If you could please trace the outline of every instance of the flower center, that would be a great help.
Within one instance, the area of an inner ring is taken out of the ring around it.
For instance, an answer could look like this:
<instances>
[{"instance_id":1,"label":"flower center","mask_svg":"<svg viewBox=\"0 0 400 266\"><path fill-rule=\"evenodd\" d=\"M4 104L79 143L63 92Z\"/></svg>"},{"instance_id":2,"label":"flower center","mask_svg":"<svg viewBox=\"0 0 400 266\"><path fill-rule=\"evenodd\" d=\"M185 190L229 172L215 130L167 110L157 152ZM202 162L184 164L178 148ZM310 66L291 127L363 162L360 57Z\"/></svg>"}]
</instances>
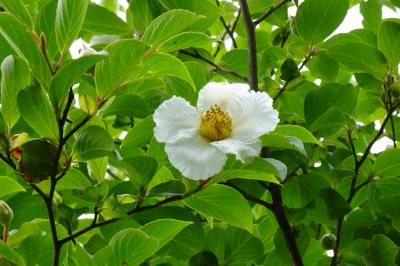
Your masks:
<instances>
[{"instance_id":1,"label":"flower center","mask_svg":"<svg viewBox=\"0 0 400 266\"><path fill-rule=\"evenodd\" d=\"M224 139L232 135L232 120L228 113L222 111L219 106L215 105L205 112L201 113L201 118L200 131L201 135L211 141L216 141Z\"/></svg>"}]
</instances>

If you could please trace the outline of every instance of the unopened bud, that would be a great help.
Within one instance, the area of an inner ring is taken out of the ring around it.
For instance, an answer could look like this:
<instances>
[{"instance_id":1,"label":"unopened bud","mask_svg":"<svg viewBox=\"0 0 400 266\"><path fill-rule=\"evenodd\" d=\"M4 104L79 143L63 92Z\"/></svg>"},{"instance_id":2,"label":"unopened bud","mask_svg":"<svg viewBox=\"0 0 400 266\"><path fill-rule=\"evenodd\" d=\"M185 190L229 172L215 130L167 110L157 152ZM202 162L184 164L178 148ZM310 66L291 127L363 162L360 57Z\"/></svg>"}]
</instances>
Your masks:
<instances>
[{"instance_id":1,"label":"unopened bud","mask_svg":"<svg viewBox=\"0 0 400 266\"><path fill-rule=\"evenodd\" d=\"M6 202L2 200L0 200L0 224L1 224L5 227L9 228L11 224L13 217L13 212L12 210Z\"/></svg>"}]
</instances>

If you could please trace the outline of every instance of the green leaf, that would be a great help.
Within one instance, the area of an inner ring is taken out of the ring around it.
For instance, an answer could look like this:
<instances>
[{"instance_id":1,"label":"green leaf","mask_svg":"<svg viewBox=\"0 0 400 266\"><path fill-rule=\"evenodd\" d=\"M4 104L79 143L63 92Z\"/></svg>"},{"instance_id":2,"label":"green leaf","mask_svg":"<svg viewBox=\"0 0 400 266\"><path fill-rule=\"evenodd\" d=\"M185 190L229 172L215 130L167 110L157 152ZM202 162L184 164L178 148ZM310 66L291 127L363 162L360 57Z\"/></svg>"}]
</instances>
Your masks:
<instances>
[{"instance_id":1,"label":"green leaf","mask_svg":"<svg viewBox=\"0 0 400 266\"><path fill-rule=\"evenodd\" d=\"M56 38L59 50L62 54L66 52L69 48L72 43L78 36L81 29L83 25L89 2L89 0L58 0L56 15L55 25L56 33Z\"/></svg>"},{"instance_id":2,"label":"green leaf","mask_svg":"<svg viewBox=\"0 0 400 266\"><path fill-rule=\"evenodd\" d=\"M41 178L49 176L53 174L53 164L57 151L57 147L45 140L41 139L34 139L24 144L21 148L23 153L22 157L23 171L25 175L34 178Z\"/></svg>"},{"instance_id":3,"label":"green leaf","mask_svg":"<svg viewBox=\"0 0 400 266\"><path fill-rule=\"evenodd\" d=\"M10 177L4 176L0 176L0 183L2 184L0 188L0 198L4 198L4 197L21 191L25 191L25 189L14 179Z\"/></svg>"},{"instance_id":4,"label":"green leaf","mask_svg":"<svg viewBox=\"0 0 400 266\"><path fill-rule=\"evenodd\" d=\"M126 35L131 33L129 28L126 22L125 22L120 18L113 12L104 7L97 5L93 4L89 4L84 22L82 29L84 31L96 34L121 35Z\"/></svg>"},{"instance_id":5,"label":"green leaf","mask_svg":"<svg viewBox=\"0 0 400 266\"><path fill-rule=\"evenodd\" d=\"M335 190L331 188L323 188L319 193L321 198L324 200L328 210L330 219L335 219L340 218L344 216L351 211L351 207L350 206L342 196Z\"/></svg>"},{"instance_id":6,"label":"green leaf","mask_svg":"<svg viewBox=\"0 0 400 266\"><path fill-rule=\"evenodd\" d=\"M87 55L71 61L58 71L56 75L52 79L49 90L49 97L58 115L62 112L63 106L65 103L69 90L72 86L80 81L81 76L102 59L107 57L104 55L97 54L95 55Z\"/></svg>"},{"instance_id":7,"label":"green leaf","mask_svg":"<svg viewBox=\"0 0 400 266\"><path fill-rule=\"evenodd\" d=\"M308 93L305 99L304 106L304 111L306 120L308 124L312 124L316 119L320 117L333 108L337 109L344 113L351 114L356 106L358 95L358 90L351 85L345 86L335 83L328 83L319 89L312 91Z\"/></svg>"},{"instance_id":8,"label":"green leaf","mask_svg":"<svg viewBox=\"0 0 400 266\"><path fill-rule=\"evenodd\" d=\"M221 66L232 70L240 74L245 75L247 76L249 72L249 67L247 63L248 57L248 53L246 49L233 49L221 56Z\"/></svg>"},{"instance_id":9,"label":"green leaf","mask_svg":"<svg viewBox=\"0 0 400 266\"><path fill-rule=\"evenodd\" d=\"M251 232L253 225L251 209L248 203L239 192L229 187L221 185L215 184L197 193L184 200L184 203L191 208L206 216L210 216L227 223L247 230Z\"/></svg>"},{"instance_id":10,"label":"green leaf","mask_svg":"<svg viewBox=\"0 0 400 266\"><path fill-rule=\"evenodd\" d=\"M45 58L39 48L35 40L33 35L26 31L24 26L12 16L8 13L2 12L0 15L0 33L9 44L14 50L18 56L19 56L27 62L30 69L39 82L46 88L48 88L50 81L51 77L51 73L46 62Z\"/></svg>"},{"instance_id":11,"label":"green leaf","mask_svg":"<svg viewBox=\"0 0 400 266\"><path fill-rule=\"evenodd\" d=\"M130 149L143 147L145 145L152 139L153 135L153 129L155 126L152 116L150 116L136 124L132 129L130 129L127 135L122 142L122 148L125 149Z\"/></svg>"},{"instance_id":12,"label":"green leaf","mask_svg":"<svg viewBox=\"0 0 400 266\"><path fill-rule=\"evenodd\" d=\"M108 157L104 156L106 157L102 157L94 159L87 161L87 164L90 177L91 177L97 181L100 182L103 180L104 180L107 169L108 161Z\"/></svg>"},{"instance_id":13,"label":"green leaf","mask_svg":"<svg viewBox=\"0 0 400 266\"><path fill-rule=\"evenodd\" d=\"M398 149L388 149L379 155L373 166L373 172L374 176L385 177L396 176L400 176L400 160L399 162L400 150Z\"/></svg>"},{"instance_id":14,"label":"green leaf","mask_svg":"<svg viewBox=\"0 0 400 266\"><path fill-rule=\"evenodd\" d=\"M116 97L112 102L112 103L105 108L102 114L104 118L105 117L114 115L121 116L136 117L141 118L145 118L151 114L151 111L148 106L142 98L136 95L122 95Z\"/></svg>"},{"instance_id":15,"label":"green leaf","mask_svg":"<svg viewBox=\"0 0 400 266\"><path fill-rule=\"evenodd\" d=\"M130 1L129 7L126 14L128 23L137 34L142 35L153 20L158 14L157 10L159 5L158 1L146 0L139 1L135 0L136 1Z\"/></svg>"},{"instance_id":16,"label":"green leaf","mask_svg":"<svg viewBox=\"0 0 400 266\"><path fill-rule=\"evenodd\" d=\"M159 0L163 7L167 8L169 10L183 9L191 11L202 16L192 25L192 29L198 31L206 31L209 27L213 25L218 18L223 15L223 11L217 5L211 1L186 0Z\"/></svg>"},{"instance_id":17,"label":"green leaf","mask_svg":"<svg viewBox=\"0 0 400 266\"><path fill-rule=\"evenodd\" d=\"M17 252L7 245L2 241L0 241L0 264L3 265L12 265L25 266L26 264L22 257Z\"/></svg>"},{"instance_id":18,"label":"green leaf","mask_svg":"<svg viewBox=\"0 0 400 266\"><path fill-rule=\"evenodd\" d=\"M57 186L57 190L70 190L74 189L83 190L90 186L91 186L91 184L89 180L83 173L76 169L72 168L72 169L68 170L67 174L59 181Z\"/></svg>"},{"instance_id":19,"label":"green leaf","mask_svg":"<svg viewBox=\"0 0 400 266\"><path fill-rule=\"evenodd\" d=\"M142 42L134 40L122 40L111 44L105 48L111 55L111 57L104 60L97 65L95 71L95 78L97 94L101 99L106 99L113 95L117 91L125 84L132 80L134 76L137 76L138 65L140 64L145 56L148 49L147 45Z\"/></svg>"},{"instance_id":20,"label":"green leaf","mask_svg":"<svg viewBox=\"0 0 400 266\"><path fill-rule=\"evenodd\" d=\"M20 0L15 0L11 1L7 0L0 0L0 5L13 15L22 23L28 28L33 29L33 23L32 18L24 4L24 1Z\"/></svg>"},{"instance_id":21,"label":"green leaf","mask_svg":"<svg viewBox=\"0 0 400 266\"><path fill-rule=\"evenodd\" d=\"M277 133L269 133L260 137L261 143L263 147L274 147L284 149L288 149L297 151L305 155L306 154L303 143L301 141L294 137L287 137Z\"/></svg>"},{"instance_id":22,"label":"green leaf","mask_svg":"<svg viewBox=\"0 0 400 266\"><path fill-rule=\"evenodd\" d=\"M19 111L17 107L17 96L20 90L24 89L30 82L30 73L26 63L22 60L11 55L4 59L1 65L1 109L4 120L7 127L7 131L10 133L11 129L18 120L20 116Z\"/></svg>"},{"instance_id":23,"label":"green leaf","mask_svg":"<svg viewBox=\"0 0 400 266\"><path fill-rule=\"evenodd\" d=\"M212 266L217 266L219 265L217 256L216 255L209 251L200 251L202 252L198 253L191 258L189 264L191 266L201 266L205 265Z\"/></svg>"},{"instance_id":24,"label":"green leaf","mask_svg":"<svg viewBox=\"0 0 400 266\"><path fill-rule=\"evenodd\" d=\"M104 264L107 265L139 265L154 254L158 249L159 245L159 241L154 237L149 237L147 234L140 230L131 228L122 230L115 234L106 248L101 250L95 254L94 260L96 265Z\"/></svg>"},{"instance_id":25,"label":"green leaf","mask_svg":"<svg viewBox=\"0 0 400 266\"><path fill-rule=\"evenodd\" d=\"M278 133L285 136L290 136L298 138L300 140L305 143L312 143L316 144L321 145L319 141L314 137L312 133L307 130L306 128L296 125L278 125L275 130L274 132Z\"/></svg>"},{"instance_id":26,"label":"green leaf","mask_svg":"<svg viewBox=\"0 0 400 266\"><path fill-rule=\"evenodd\" d=\"M148 235L148 236L157 238L159 242L158 248L160 249L164 246L170 241L179 233L185 228L193 222L175 220L171 219L161 219L148 223L140 229Z\"/></svg>"},{"instance_id":27,"label":"green leaf","mask_svg":"<svg viewBox=\"0 0 400 266\"><path fill-rule=\"evenodd\" d=\"M281 67L281 74L280 79L287 81L287 82L297 78L300 77L300 72L295 61L291 58L289 58L285 60Z\"/></svg>"},{"instance_id":28,"label":"green leaf","mask_svg":"<svg viewBox=\"0 0 400 266\"><path fill-rule=\"evenodd\" d=\"M200 48L208 45L211 41L207 35L203 33L197 32L184 32L174 36L160 44L157 49L158 51L163 52L169 52L192 47L200 47Z\"/></svg>"},{"instance_id":29,"label":"green leaf","mask_svg":"<svg viewBox=\"0 0 400 266\"><path fill-rule=\"evenodd\" d=\"M142 40L148 44L153 47L158 47L162 43L174 36L188 29L201 17L195 13L185 10L172 10L164 13L152 21L148 27L143 35Z\"/></svg>"},{"instance_id":30,"label":"green leaf","mask_svg":"<svg viewBox=\"0 0 400 266\"><path fill-rule=\"evenodd\" d=\"M37 87L27 87L29 88L20 91L17 97L18 108L22 117L40 136L49 138L54 141L58 141L58 124L54 113L51 107L50 102L46 95L41 88Z\"/></svg>"},{"instance_id":31,"label":"green leaf","mask_svg":"<svg viewBox=\"0 0 400 266\"><path fill-rule=\"evenodd\" d=\"M370 0L366 1L362 1L360 4L360 12L363 16L363 25L365 29L369 29L375 32L377 32L382 19L382 5L381 1L377 0Z\"/></svg>"},{"instance_id":32,"label":"green leaf","mask_svg":"<svg viewBox=\"0 0 400 266\"><path fill-rule=\"evenodd\" d=\"M380 234L378 234L373 236L371 240L368 252L368 260L371 265L396 265L396 258L399 251L399 247L387 236Z\"/></svg>"},{"instance_id":33,"label":"green leaf","mask_svg":"<svg viewBox=\"0 0 400 266\"><path fill-rule=\"evenodd\" d=\"M329 81L336 81L339 71L339 66L337 62L326 54L327 53L320 53L315 56L313 56L306 66L314 77Z\"/></svg>"},{"instance_id":34,"label":"green leaf","mask_svg":"<svg viewBox=\"0 0 400 266\"><path fill-rule=\"evenodd\" d=\"M385 56L389 66L392 69L396 69L400 61L400 20L390 19L392 20L385 20L381 25L378 32L378 48Z\"/></svg>"},{"instance_id":35,"label":"green leaf","mask_svg":"<svg viewBox=\"0 0 400 266\"><path fill-rule=\"evenodd\" d=\"M114 149L114 145L113 140L105 129L99 126L90 126L82 130L75 141L73 148L74 153L77 159L84 161L106 156L110 154Z\"/></svg>"},{"instance_id":36,"label":"green leaf","mask_svg":"<svg viewBox=\"0 0 400 266\"><path fill-rule=\"evenodd\" d=\"M231 179L239 178L243 179L256 180L264 181L268 182L279 183L279 181L273 174L261 171L252 170L240 169L233 169L231 170L225 170L217 175L212 179L212 183L217 183L230 180Z\"/></svg>"},{"instance_id":37,"label":"green leaf","mask_svg":"<svg viewBox=\"0 0 400 266\"><path fill-rule=\"evenodd\" d=\"M354 72L364 72L372 74L380 79L386 74L387 70L386 61L384 55L377 49L369 45L359 42L346 42L337 44L330 48L329 47L328 54L341 64L348 70Z\"/></svg>"},{"instance_id":38,"label":"green leaf","mask_svg":"<svg viewBox=\"0 0 400 266\"><path fill-rule=\"evenodd\" d=\"M306 41L310 43L317 44L321 42L333 32L340 24L346 16L349 5L348 0L343 0L339 1L335 0L326 0L322 1L318 0L305 0L299 7L297 11L295 20L297 33Z\"/></svg>"},{"instance_id":39,"label":"green leaf","mask_svg":"<svg viewBox=\"0 0 400 266\"><path fill-rule=\"evenodd\" d=\"M147 186L150 182L154 176L157 170L158 165L157 161L153 158L149 156L145 156L137 155L139 156L134 156L127 158L122 161L124 166L127 170L129 178L134 181L141 186Z\"/></svg>"},{"instance_id":40,"label":"green leaf","mask_svg":"<svg viewBox=\"0 0 400 266\"><path fill-rule=\"evenodd\" d=\"M187 82L192 88L196 88L195 87L194 83L191 77L184 64L180 60L173 56L169 54L163 53L154 53L145 58L140 74L140 77L147 78L151 78L153 77L158 78L166 76L175 77Z\"/></svg>"},{"instance_id":41,"label":"green leaf","mask_svg":"<svg viewBox=\"0 0 400 266\"><path fill-rule=\"evenodd\" d=\"M148 193L148 196L156 196L154 197L164 196L179 195L183 194L186 190L186 188L184 184L180 181L176 180L169 180L171 181L164 182L154 186L151 189Z\"/></svg>"}]
</instances>

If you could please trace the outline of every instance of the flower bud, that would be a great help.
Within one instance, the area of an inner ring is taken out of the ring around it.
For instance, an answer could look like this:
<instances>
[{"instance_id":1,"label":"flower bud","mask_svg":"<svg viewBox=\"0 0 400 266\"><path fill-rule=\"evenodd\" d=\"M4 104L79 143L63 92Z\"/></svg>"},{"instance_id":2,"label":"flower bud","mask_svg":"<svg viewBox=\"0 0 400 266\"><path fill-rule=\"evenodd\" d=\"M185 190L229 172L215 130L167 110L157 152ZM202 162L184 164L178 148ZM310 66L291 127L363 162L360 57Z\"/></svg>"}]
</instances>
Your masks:
<instances>
[{"instance_id":1,"label":"flower bud","mask_svg":"<svg viewBox=\"0 0 400 266\"><path fill-rule=\"evenodd\" d=\"M320 241L322 246L325 250L333 250L335 246L336 242L336 236L333 234L327 234L323 235Z\"/></svg>"},{"instance_id":2,"label":"flower bud","mask_svg":"<svg viewBox=\"0 0 400 266\"><path fill-rule=\"evenodd\" d=\"M2 200L0 200L0 224L1 224L5 227L9 228L12 220L13 218L13 212L12 210L6 202Z\"/></svg>"}]
</instances>

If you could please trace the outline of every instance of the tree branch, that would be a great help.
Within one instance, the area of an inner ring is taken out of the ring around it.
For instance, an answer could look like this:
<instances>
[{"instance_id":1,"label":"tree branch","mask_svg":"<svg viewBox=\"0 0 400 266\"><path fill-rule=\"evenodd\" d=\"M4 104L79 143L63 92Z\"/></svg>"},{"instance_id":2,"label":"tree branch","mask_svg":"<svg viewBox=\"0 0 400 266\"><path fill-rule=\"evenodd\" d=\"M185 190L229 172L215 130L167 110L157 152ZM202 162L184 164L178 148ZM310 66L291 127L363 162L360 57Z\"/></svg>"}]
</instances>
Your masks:
<instances>
[{"instance_id":1,"label":"tree branch","mask_svg":"<svg viewBox=\"0 0 400 266\"><path fill-rule=\"evenodd\" d=\"M199 59L205 62L214 67L216 71L227 74L240 79L244 81L245 82L247 82L247 78L243 76L238 73L224 68L218 65L199 54L195 49L194 52L195 53L191 53L183 50L180 50L180 53L190 56L194 58Z\"/></svg>"},{"instance_id":2,"label":"tree branch","mask_svg":"<svg viewBox=\"0 0 400 266\"><path fill-rule=\"evenodd\" d=\"M135 207L135 208L127 212L126 215L130 216L144 211L154 209L169 203L179 201L184 199L200 191L205 188L207 183L212 179L210 178L200 183L200 184L197 188L182 195L176 195L168 197L151 205ZM107 220L100 222L95 222L94 219L90 225L80 230L75 232L58 241L62 245L96 228L106 225L114 223L121 219L114 218L114 219Z\"/></svg>"},{"instance_id":3,"label":"tree branch","mask_svg":"<svg viewBox=\"0 0 400 266\"><path fill-rule=\"evenodd\" d=\"M399 108L400 104L396 104L398 105L392 107L388 112L378 131L365 150L361 158L355 161L355 167L349 194L347 201L350 204L355 195L361 188L369 183L373 179L369 178L358 186L356 186L359 172L364 162L365 162L369 155L372 147L379 138L383 133L387 123L395 110ZM336 241L334 249L334 255L331 260L331 266L336 266L338 263L338 258L340 246L341 238L341 231L344 217L338 218L337 224L336 237Z\"/></svg>"},{"instance_id":4,"label":"tree branch","mask_svg":"<svg viewBox=\"0 0 400 266\"><path fill-rule=\"evenodd\" d=\"M255 25L252 21L248 5L246 0L239 0L242 12L247 34L248 48L248 55L249 75L248 82L251 89L257 91L259 90L258 85L258 80L257 57L256 43L255 30Z\"/></svg>"},{"instance_id":5,"label":"tree branch","mask_svg":"<svg viewBox=\"0 0 400 266\"><path fill-rule=\"evenodd\" d=\"M295 266L300 266L304 265L299 251L297 245L294 231L290 224L286 215L283 208L283 202L281 192L281 186L277 184L270 183L268 189L270 191L273 201L273 206L272 210L280 227L282 231L293 261Z\"/></svg>"},{"instance_id":6,"label":"tree branch","mask_svg":"<svg viewBox=\"0 0 400 266\"><path fill-rule=\"evenodd\" d=\"M276 5L271 7L268 11L255 20L253 21L254 25L257 25L267 18L271 15L281 7L287 3L291 2L291 0L284 0L282 1Z\"/></svg>"}]
</instances>

